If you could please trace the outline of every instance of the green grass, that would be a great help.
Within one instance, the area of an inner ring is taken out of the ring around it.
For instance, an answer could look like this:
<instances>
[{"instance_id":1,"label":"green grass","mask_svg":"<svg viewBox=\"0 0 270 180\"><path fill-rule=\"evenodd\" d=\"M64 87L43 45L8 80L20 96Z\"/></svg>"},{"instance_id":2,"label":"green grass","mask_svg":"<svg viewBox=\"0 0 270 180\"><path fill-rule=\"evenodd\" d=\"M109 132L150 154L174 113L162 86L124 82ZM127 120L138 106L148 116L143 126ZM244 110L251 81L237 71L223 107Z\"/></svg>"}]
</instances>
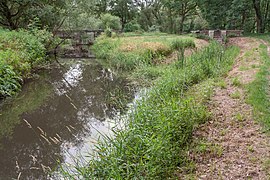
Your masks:
<instances>
[{"instance_id":1,"label":"green grass","mask_svg":"<svg viewBox=\"0 0 270 180\"><path fill-rule=\"evenodd\" d=\"M226 89L227 88L227 84L225 80L223 79L218 79L218 82L215 84L222 89Z\"/></svg>"},{"instance_id":2,"label":"green grass","mask_svg":"<svg viewBox=\"0 0 270 180\"><path fill-rule=\"evenodd\" d=\"M111 68L117 71L128 71L133 70L141 66L149 65L153 65L160 64L162 60L163 60L175 50L171 46L172 42L177 40L185 42L192 42L193 38L189 37L182 37L180 36L163 34L162 36L155 36L151 34L147 34L144 36L128 36L112 38L107 38L103 36L99 37L93 47L93 49L97 58L102 59L103 65L104 63Z\"/></svg>"},{"instance_id":3,"label":"green grass","mask_svg":"<svg viewBox=\"0 0 270 180\"><path fill-rule=\"evenodd\" d=\"M63 175L69 178L100 179L162 179L175 178L174 174L177 170L177 167L182 167L187 163L185 153L181 153L189 142L192 136L193 131L199 124L208 120L209 114L205 104L210 98L214 83L213 79L222 76L231 68L234 59L239 52L239 48L231 47L225 50L221 45L213 42L205 49L187 58L185 66L178 68L174 64L166 66L163 73L159 66L156 72L153 68L150 74L154 74L156 79L154 84L149 91L141 100L137 102L132 112L129 113L127 119L122 120L127 124L123 130L114 130L114 138L105 136L103 141L99 142L93 155L93 159L89 161L87 166L77 167L63 171ZM108 47L115 48L114 42L108 43ZM108 51L109 55L112 52Z\"/></svg>"},{"instance_id":4,"label":"green grass","mask_svg":"<svg viewBox=\"0 0 270 180\"><path fill-rule=\"evenodd\" d=\"M269 94L270 96L269 87L270 86L269 82L270 72L269 74L270 63L270 59L267 53L267 46L263 45L260 46L261 62L262 64L258 73L257 72L256 78L253 82L248 85L248 103L249 103L253 106L253 110L255 118L262 122L268 132L270 129L270 111L269 106L270 108L270 103Z\"/></svg>"}]
</instances>

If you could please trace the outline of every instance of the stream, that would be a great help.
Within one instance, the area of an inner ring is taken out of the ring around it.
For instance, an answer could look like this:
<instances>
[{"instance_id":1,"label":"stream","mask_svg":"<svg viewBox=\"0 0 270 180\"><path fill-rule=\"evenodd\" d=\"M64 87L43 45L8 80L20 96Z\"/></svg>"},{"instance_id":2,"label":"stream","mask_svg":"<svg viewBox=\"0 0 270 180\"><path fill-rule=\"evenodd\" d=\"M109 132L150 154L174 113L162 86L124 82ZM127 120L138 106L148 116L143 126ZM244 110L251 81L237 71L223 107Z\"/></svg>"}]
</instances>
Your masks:
<instances>
[{"instance_id":1,"label":"stream","mask_svg":"<svg viewBox=\"0 0 270 180\"><path fill-rule=\"evenodd\" d=\"M21 92L14 98L7 99L0 104L0 180L5 179L50 179L49 172L58 168L60 163L71 164L77 163L74 159L85 161L93 146L102 134L110 135L112 130L118 123L119 117L133 97L133 93L129 88L125 79L116 76L108 69L104 69L95 59L61 59L60 62L63 66L55 65L50 69L41 71L37 77L25 83Z\"/></svg>"}]
</instances>

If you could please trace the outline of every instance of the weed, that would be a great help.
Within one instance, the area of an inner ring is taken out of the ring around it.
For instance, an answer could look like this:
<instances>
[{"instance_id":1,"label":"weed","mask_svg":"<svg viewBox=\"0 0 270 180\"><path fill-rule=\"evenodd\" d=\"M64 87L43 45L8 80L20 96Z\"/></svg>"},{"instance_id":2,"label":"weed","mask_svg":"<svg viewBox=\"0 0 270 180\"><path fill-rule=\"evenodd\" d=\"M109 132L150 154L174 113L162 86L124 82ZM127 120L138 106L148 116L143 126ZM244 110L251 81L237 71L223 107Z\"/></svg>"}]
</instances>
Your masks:
<instances>
[{"instance_id":1,"label":"weed","mask_svg":"<svg viewBox=\"0 0 270 180\"><path fill-rule=\"evenodd\" d=\"M240 87L242 84L238 77L236 77L232 79L232 85L238 87Z\"/></svg>"},{"instance_id":2,"label":"weed","mask_svg":"<svg viewBox=\"0 0 270 180\"><path fill-rule=\"evenodd\" d=\"M185 63L185 59L184 54L186 49L189 48L195 48L195 45L194 41L190 40L183 40L177 39L173 41L171 45L171 49L173 49L177 51L177 58L178 62L177 65L181 67L184 67Z\"/></svg>"},{"instance_id":3,"label":"weed","mask_svg":"<svg viewBox=\"0 0 270 180\"><path fill-rule=\"evenodd\" d=\"M193 152L194 150L196 154L205 154L213 156L221 157L223 153L223 149L222 146L208 142L206 142L202 140L203 141L201 141L195 146Z\"/></svg>"},{"instance_id":4,"label":"weed","mask_svg":"<svg viewBox=\"0 0 270 180\"><path fill-rule=\"evenodd\" d=\"M222 89L226 89L227 88L227 84L225 80L221 79L223 80L221 80L217 82L217 86L221 88Z\"/></svg>"},{"instance_id":5,"label":"weed","mask_svg":"<svg viewBox=\"0 0 270 180\"><path fill-rule=\"evenodd\" d=\"M252 68L254 69L258 67L254 64L252 64L251 67Z\"/></svg>"},{"instance_id":6,"label":"weed","mask_svg":"<svg viewBox=\"0 0 270 180\"><path fill-rule=\"evenodd\" d=\"M236 120L241 122L244 121L244 117L241 113L237 113L235 116L235 118Z\"/></svg>"},{"instance_id":7,"label":"weed","mask_svg":"<svg viewBox=\"0 0 270 180\"><path fill-rule=\"evenodd\" d=\"M222 129L220 132L221 137L222 136L225 136L228 131L228 129Z\"/></svg>"},{"instance_id":8,"label":"weed","mask_svg":"<svg viewBox=\"0 0 270 180\"><path fill-rule=\"evenodd\" d=\"M253 153L255 151L253 146L251 145L249 146L247 146L248 151L252 152Z\"/></svg>"},{"instance_id":9,"label":"weed","mask_svg":"<svg viewBox=\"0 0 270 180\"><path fill-rule=\"evenodd\" d=\"M240 91L235 91L234 93L230 94L230 97L234 99L240 99L241 98L241 94Z\"/></svg>"}]
</instances>

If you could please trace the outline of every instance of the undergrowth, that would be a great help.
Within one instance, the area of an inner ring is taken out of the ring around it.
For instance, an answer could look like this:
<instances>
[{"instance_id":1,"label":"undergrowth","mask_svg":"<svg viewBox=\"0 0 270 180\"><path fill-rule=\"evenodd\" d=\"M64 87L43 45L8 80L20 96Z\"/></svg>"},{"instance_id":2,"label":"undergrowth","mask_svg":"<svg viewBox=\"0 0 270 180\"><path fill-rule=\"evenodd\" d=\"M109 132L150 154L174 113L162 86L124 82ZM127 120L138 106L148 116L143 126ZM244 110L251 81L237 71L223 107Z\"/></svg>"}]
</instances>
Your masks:
<instances>
[{"instance_id":1,"label":"undergrowth","mask_svg":"<svg viewBox=\"0 0 270 180\"><path fill-rule=\"evenodd\" d=\"M31 71L35 66L45 62L45 53L46 51L45 44L50 33L46 33L45 30L26 31L24 30L16 31L12 31L0 29L0 98L13 95L19 90L20 90L23 79L29 75Z\"/></svg>"},{"instance_id":2,"label":"undergrowth","mask_svg":"<svg viewBox=\"0 0 270 180\"><path fill-rule=\"evenodd\" d=\"M184 153L181 153L191 138L193 130L198 124L206 121L209 117L205 104L211 94L212 84L204 83L210 79L220 77L230 69L236 56L239 52L239 49L235 47L230 47L226 49L214 42L205 49L187 58L185 66L179 69L175 64L164 68L166 73L162 73L161 68L156 71L160 77L145 96L135 104L133 110L128 115L127 119L122 119L126 124L125 129L114 130L114 138L104 135L104 140L99 142L94 153L92 158L86 166L80 166L71 168L63 167L63 175L69 178L100 179L162 179L175 178L177 169L185 164L185 160ZM196 93L191 93L197 85Z\"/></svg>"}]
</instances>

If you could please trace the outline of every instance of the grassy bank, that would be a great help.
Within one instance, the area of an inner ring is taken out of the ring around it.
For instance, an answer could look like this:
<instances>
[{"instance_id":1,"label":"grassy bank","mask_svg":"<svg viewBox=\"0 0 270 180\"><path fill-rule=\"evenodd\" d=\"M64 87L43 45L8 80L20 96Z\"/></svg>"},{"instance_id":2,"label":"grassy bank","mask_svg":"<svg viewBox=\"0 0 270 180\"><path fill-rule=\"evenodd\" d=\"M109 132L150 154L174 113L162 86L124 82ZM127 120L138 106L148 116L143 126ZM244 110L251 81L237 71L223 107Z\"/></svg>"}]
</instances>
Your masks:
<instances>
[{"instance_id":1,"label":"grassy bank","mask_svg":"<svg viewBox=\"0 0 270 180\"><path fill-rule=\"evenodd\" d=\"M20 89L23 82L23 79L29 76L32 69L38 65L45 62L45 54L46 50L45 45L47 41L50 36L50 34L45 31L40 31L36 30L31 32L22 30L18 31L11 31L0 29L0 98L13 95Z\"/></svg>"},{"instance_id":2,"label":"grassy bank","mask_svg":"<svg viewBox=\"0 0 270 180\"><path fill-rule=\"evenodd\" d=\"M179 68L177 61L169 65L160 65L150 62L146 67L154 72L158 72L157 79L147 94L137 103L132 112L129 113L126 121L125 119L126 126L124 130L115 131L114 138L107 137L97 145L97 151L93 155L95 158L89 162L87 166L74 168L69 171L63 171L65 176L74 178L74 176L90 179L164 179L174 177L178 167L182 166L186 163L184 155L181 152L189 141L195 126L207 120L209 116L205 104L210 96L213 88L213 79L222 76L230 69L234 59L239 52L239 48L233 47L225 49L220 45L213 42L205 49L185 59L185 64ZM102 57L114 64L116 52L125 53L119 49L124 40L122 39L113 40L105 39L100 39L96 47L102 48L101 44L107 44L107 50L102 53ZM165 41L162 37L153 37L153 43L159 42L161 38L163 46L171 47L167 36ZM132 73L145 68L145 65L140 66L141 58L136 61ZM148 37L139 37L135 40L141 42L149 41ZM133 52L138 58L141 54L135 49L128 53ZM126 62L127 58L124 56L116 62L122 61Z\"/></svg>"},{"instance_id":3,"label":"grassy bank","mask_svg":"<svg viewBox=\"0 0 270 180\"><path fill-rule=\"evenodd\" d=\"M269 94L270 96L269 88L270 84L269 81L270 75L269 71L270 65L270 58L267 49L268 47L265 45L261 45L259 50L260 52L260 58L261 62L259 71L256 75L255 79L252 83L248 85L247 90L248 88L248 102L253 106L253 110L255 118L263 124L266 129L266 131L270 131L270 103ZM254 37L267 41L270 43L270 36L268 35L264 35L258 36L258 35Z\"/></svg>"},{"instance_id":4,"label":"grassy bank","mask_svg":"<svg viewBox=\"0 0 270 180\"><path fill-rule=\"evenodd\" d=\"M152 34L141 36L132 36L132 34L128 34L131 36L126 35L120 38L107 38L103 36L97 39L93 49L97 58L102 59L108 66L113 68L116 70L126 70L130 71L141 66L150 65L156 65L161 63L165 60L168 55L172 54L174 50L171 46L171 43L176 40L180 40L191 41L194 39L190 37L181 37L174 35L167 35L161 34L158 36L150 35Z\"/></svg>"}]
</instances>

